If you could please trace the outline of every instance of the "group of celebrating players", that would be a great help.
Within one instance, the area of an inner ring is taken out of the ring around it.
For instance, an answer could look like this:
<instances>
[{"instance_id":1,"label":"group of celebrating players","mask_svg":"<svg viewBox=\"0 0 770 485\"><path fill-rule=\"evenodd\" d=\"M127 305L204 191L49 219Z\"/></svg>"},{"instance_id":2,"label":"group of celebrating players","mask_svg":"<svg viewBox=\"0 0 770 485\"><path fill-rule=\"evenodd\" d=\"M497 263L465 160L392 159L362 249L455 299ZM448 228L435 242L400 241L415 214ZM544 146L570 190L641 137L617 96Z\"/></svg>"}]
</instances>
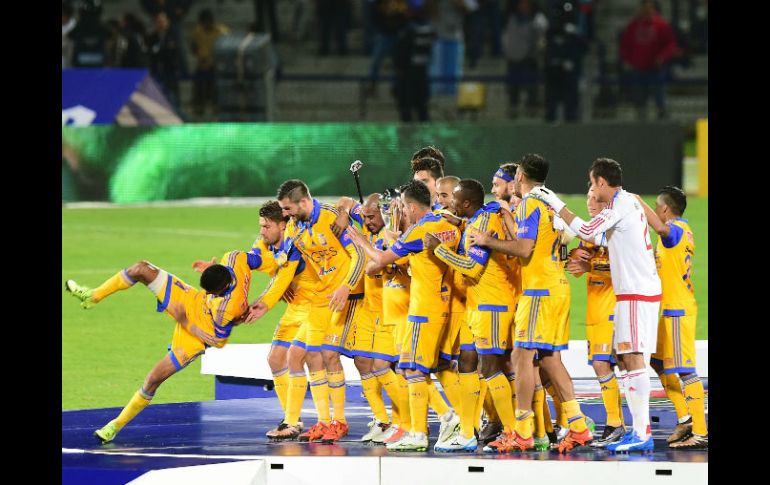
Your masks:
<instances>
[{"instance_id":1,"label":"group of celebrating players","mask_svg":"<svg viewBox=\"0 0 770 485\"><path fill-rule=\"evenodd\" d=\"M392 198L373 193L361 203L344 196L334 205L318 202L301 180L288 180L279 187L276 199L260 207L260 235L250 251L229 251L220 260L196 261L192 267L201 272L200 291L145 260L126 268L93 290L68 279L64 287L88 309L109 295L142 282L158 297L158 312L166 312L177 322L169 351L151 371L119 416L94 433L103 442L108 442L149 403L160 384L194 360L207 346L223 347L234 326L257 321L282 299L288 303L275 331L268 360L285 418L266 434L270 439L333 443L349 434L345 414L345 377L340 357L353 358L374 417L361 441L381 443L394 452L428 450L428 409L436 411L441 427L433 450L443 452L501 452L556 449L563 453L582 445L620 452L653 450L649 413L650 379L645 366L650 361L675 407L679 422L667 441L672 449L708 448L703 386L695 370L695 330L697 311L692 282L693 234L685 218L686 196L679 187L663 187L652 210L640 197L623 190L621 166L614 160L598 157L590 167L587 199L590 221L575 216L545 184L550 163L538 154L526 154L514 163L505 163L491 176L494 201L486 203L484 186L477 180L446 176L442 151L430 146L417 151L410 162L413 176ZM586 275L588 292L586 327L589 363L595 369L607 415L602 435L594 437L593 422L583 414L559 354L569 347L570 286L565 274ZM252 270L267 273L271 278L263 293L250 306L248 296ZM318 421L305 431L300 414L309 383ZM621 384L633 420L626 430L621 403ZM545 392L552 396L556 416L553 424ZM654 251L648 225L660 236ZM392 402L390 416L383 399L383 388ZM579 247L567 252L568 242L579 237ZM440 382L448 403L433 383L433 375Z\"/></svg>"}]
</instances>

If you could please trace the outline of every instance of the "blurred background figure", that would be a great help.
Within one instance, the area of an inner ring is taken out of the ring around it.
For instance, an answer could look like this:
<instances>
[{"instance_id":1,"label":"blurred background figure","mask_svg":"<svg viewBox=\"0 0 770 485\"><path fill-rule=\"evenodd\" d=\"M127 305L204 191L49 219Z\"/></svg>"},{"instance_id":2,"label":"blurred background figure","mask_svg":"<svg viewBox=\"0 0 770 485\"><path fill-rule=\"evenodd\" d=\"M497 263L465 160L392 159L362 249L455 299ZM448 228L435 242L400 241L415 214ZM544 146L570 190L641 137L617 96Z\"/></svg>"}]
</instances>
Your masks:
<instances>
[{"instance_id":1,"label":"blurred background figure","mask_svg":"<svg viewBox=\"0 0 770 485\"><path fill-rule=\"evenodd\" d=\"M501 0L475 0L478 8L472 8L469 4L465 22L465 32L467 40L469 68L474 69L478 62L479 58L483 56L485 44L489 41L490 53L493 57L499 57L501 53L501 29L503 24L501 6Z\"/></svg>"},{"instance_id":2,"label":"blurred background figure","mask_svg":"<svg viewBox=\"0 0 770 485\"><path fill-rule=\"evenodd\" d=\"M62 1L62 69L71 67L71 62L73 46L73 43L68 34L75 28L77 22L74 16L74 11L70 1Z\"/></svg>"},{"instance_id":3,"label":"blurred background figure","mask_svg":"<svg viewBox=\"0 0 770 485\"><path fill-rule=\"evenodd\" d=\"M413 120L412 114L416 111L418 121L424 122L429 121L429 114L428 105L430 97L430 89L428 77L428 68L430 61L432 47L436 37L436 33L429 21L426 0L409 0L411 21L397 35L394 48L394 58L395 82L394 93L396 97L401 122L409 122Z\"/></svg>"},{"instance_id":4,"label":"blurred background figure","mask_svg":"<svg viewBox=\"0 0 770 485\"><path fill-rule=\"evenodd\" d=\"M69 33L69 37L72 42L72 67L88 67L93 68L105 66L107 59L107 42L110 36L110 31L101 23L102 6L100 0L81 0L77 24Z\"/></svg>"},{"instance_id":5,"label":"blurred background figure","mask_svg":"<svg viewBox=\"0 0 770 485\"><path fill-rule=\"evenodd\" d=\"M253 0L255 11L256 31L265 33L269 32L274 43L280 43L280 37L279 26L276 14L276 4L275 0ZM266 24L269 19L269 30L266 29Z\"/></svg>"},{"instance_id":6,"label":"blurred background figure","mask_svg":"<svg viewBox=\"0 0 770 485\"><path fill-rule=\"evenodd\" d=\"M182 26L183 21L193 1L194 0L139 0L143 9L154 22L158 13L162 12L166 14L169 25L168 29L176 44L179 48L176 51L177 58L176 63L177 68L181 76L185 78L189 77L189 70L184 48L186 44L184 40L184 32Z\"/></svg>"},{"instance_id":7,"label":"blurred background figure","mask_svg":"<svg viewBox=\"0 0 770 485\"><path fill-rule=\"evenodd\" d=\"M154 18L155 24L154 29L147 38L150 57L150 70L153 77L162 87L165 95L176 111L180 113L179 82L180 75L179 58L179 46L175 37L171 34L169 20L165 12L158 12Z\"/></svg>"},{"instance_id":8,"label":"blurred background figure","mask_svg":"<svg viewBox=\"0 0 770 485\"><path fill-rule=\"evenodd\" d=\"M520 94L524 93L526 100L527 117L533 117L539 105L538 87L541 74L541 58L545 45L545 35L548 25L547 19L533 0L508 0L505 8L502 46L507 66L507 88L509 103L508 115L512 118L518 118L519 112Z\"/></svg>"},{"instance_id":9,"label":"blurred background figure","mask_svg":"<svg viewBox=\"0 0 770 485\"><path fill-rule=\"evenodd\" d=\"M229 29L225 25L215 22L213 12L209 9L204 9L199 12L198 20L191 37L191 50L196 62L195 71L193 75L193 115L195 121L215 120L217 111L216 86L216 75L214 63L214 46L217 39L222 35L229 33ZM212 117L204 118L205 109L210 105L212 109Z\"/></svg>"},{"instance_id":10,"label":"blurred background figure","mask_svg":"<svg viewBox=\"0 0 770 485\"><path fill-rule=\"evenodd\" d=\"M351 5L350 0L317 0L317 13L320 24L321 43L319 53L322 57L330 54L330 44L333 37L336 45L336 54L343 56L347 55L348 51L347 38L351 15Z\"/></svg>"},{"instance_id":11,"label":"blurred background figure","mask_svg":"<svg viewBox=\"0 0 770 485\"><path fill-rule=\"evenodd\" d=\"M372 60L369 73L370 81L367 91L369 95L376 95L377 84L381 65L385 59L392 56L397 36L407 25L409 21L409 6L406 0L372 0L372 22L374 29Z\"/></svg>"},{"instance_id":12,"label":"blurred background figure","mask_svg":"<svg viewBox=\"0 0 770 485\"><path fill-rule=\"evenodd\" d=\"M653 0L641 0L639 14L632 19L621 34L620 54L627 72L632 95L639 119L643 120L647 118L647 102L651 91L657 108L657 119L663 119L667 117L665 102L665 85L668 72L667 67L670 61L680 54L673 29L660 14L660 10Z\"/></svg>"},{"instance_id":13,"label":"blurred background figure","mask_svg":"<svg viewBox=\"0 0 770 485\"><path fill-rule=\"evenodd\" d=\"M149 56L146 38L146 28L143 22L137 16L132 13L125 13L122 18L121 26L123 35L126 41L126 49L122 61L121 67L128 68L145 68L149 66Z\"/></svg>"},{"instance_id":14,"label":"blurred background figure","mask_svg":"<svg viewBox=\"0 0 770 485\"><path fill-rule=\"evenodd\" d=\"M432 12L431 22L435 28L437 37L433 47L432 59L429 72L431 77L455 78L456 81L435 82L431 84L431 93L437 95L456 95L459 80L463 72L464 47L465 49L463 28L464 16L469 9L477 8L476 0L435 0Z\"/></svg>"}]
</instances>

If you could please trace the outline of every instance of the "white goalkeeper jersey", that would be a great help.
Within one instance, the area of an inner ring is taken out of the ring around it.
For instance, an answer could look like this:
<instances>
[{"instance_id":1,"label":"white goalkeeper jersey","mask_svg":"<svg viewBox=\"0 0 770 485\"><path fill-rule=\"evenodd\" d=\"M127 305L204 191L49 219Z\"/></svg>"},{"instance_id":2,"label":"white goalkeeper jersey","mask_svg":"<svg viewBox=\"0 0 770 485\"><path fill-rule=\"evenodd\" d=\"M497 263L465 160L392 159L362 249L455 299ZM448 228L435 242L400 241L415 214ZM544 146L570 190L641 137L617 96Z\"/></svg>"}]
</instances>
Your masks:
<instances>
[{"instance_id":1,"label":"white goalkeeper jersey","mask_svg":"<svg viewBox=\"0 0 770 485\"><path fill-rule=\"evenodd\" d=\"M636 197L621 188L611 200L606 208L586 223L577 216L569 226L580 238L593 243L602 232L606 233L606 244L608 248L611 271L612 284L618 300L660 301L661 293L661 283L657 270L647 221L644 211Z\"/></svg>"}]
</instances>

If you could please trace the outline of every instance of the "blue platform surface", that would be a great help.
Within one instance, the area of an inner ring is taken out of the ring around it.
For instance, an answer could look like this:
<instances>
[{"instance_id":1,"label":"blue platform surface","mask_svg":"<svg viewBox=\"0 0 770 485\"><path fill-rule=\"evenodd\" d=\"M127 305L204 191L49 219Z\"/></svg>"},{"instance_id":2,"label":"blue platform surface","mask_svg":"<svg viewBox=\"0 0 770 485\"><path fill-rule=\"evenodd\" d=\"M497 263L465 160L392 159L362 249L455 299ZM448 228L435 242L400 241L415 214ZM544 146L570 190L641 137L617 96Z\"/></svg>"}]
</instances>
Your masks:
<instances>
[{"instance_id":1,"label":"blue platform surface","mask_svg":"<svg viewBox=\"0 0 770 485\"><path fill-rule=\"evenodd\" d=\"M62 411L62 469L63 483L124 483L150 470L249 459L265 456L417 456L434 458L479 458L521 460L708 462L708 451L676 451L668 448L665 440L676 424L676 414L667 400L656 400L651 404L652 428L656 450L649 454L612 454L606 451L583 448L564 456L554 451L497 455L484 453L479 449L475 454L415 453L390 453L382 446L363 444L357 441L368 429L371 413L366 403L361 400L346 403L346 415L350 428L350 434L336 445L293 442L269 442L264 433L277 425L283 416L278 400L274 398L253 398L184 403L150 405L120 432L113 442L102 446L92 433L118 415L120 408ZM581 402L582 411L596 421L598 434L605 419L604 408L599 400L593 399ZM306 399L303 405L302 418L307 428L317 420L312 400ZM438 434L438 420L431 410L429 417L432 448ZM628 409L624 407L626 423L632 422Z\"/></svg>"}]
</instances>

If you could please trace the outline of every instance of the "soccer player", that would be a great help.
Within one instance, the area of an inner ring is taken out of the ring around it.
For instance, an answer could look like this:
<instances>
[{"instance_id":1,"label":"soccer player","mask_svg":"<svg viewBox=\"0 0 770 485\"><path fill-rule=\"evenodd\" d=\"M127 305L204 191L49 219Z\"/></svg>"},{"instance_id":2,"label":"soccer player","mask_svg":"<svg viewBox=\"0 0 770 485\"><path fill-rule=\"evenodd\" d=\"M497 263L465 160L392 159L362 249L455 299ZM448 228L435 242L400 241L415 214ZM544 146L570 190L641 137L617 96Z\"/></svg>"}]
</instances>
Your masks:
<instances>
[{"instance_id":1,"label":"soccer player","mask_svg":"<svg viewBox=\"0 0 770 485\"><path fill-rule=\"evenodd\" d=\"M514 181L516 193L523 197L517 212L517 240L498 240L484 232L474 232L470 238L472 244L520 257L523 293L519 300L516 312L515 346L518 355L515 359L516 371L516 421L514 431L489 444L490 451L526 450L535 447L533 403L537 372L534 360L537 353L540 365L548 375L562 400L562 408L568 418L570 430L559 446L559 452L569 451L575 446L590 443L592 436L575 397L571 379L560 358L560 351L568 347L570 291L560 256L561 232L554 227L554 214L543 202L528 195L534 188L542 185L548 175L549 165L546 159L536 154L527 154L521 158ZM542 400L537 405L542 407Z\"/></svg>"},{"instance_id":2,"label":"soccer player","mask_svg":"<svg viewBox=\"0 0 770 485\"><path fill-rule=\"evenodd\" d=\"M437 180L437 203L444 209L451 210L451 203L453 196L453 192L455 188L460 183L460 178L452 175L448 175Z\"/></svg>"},{"instance_id":3,"label":"soccer player","mask_svg":"<svg viewBox=\"0 0 770 485\"><path fill-rule=\"evenodd\" d=\"M442 151L438 148L432 145L428 145L418 150L411 156L412 163L413 161L428 157L433 158L437 160L441 166L442 171L446 171L445 164L445 157Z\"/></svg>"},{"instance_id":4,"label":"soccer player","mask_svg":"<svg viewBox=\"0 0 770 485\"><path fill-rule=\"evenodd\" d=\"M708 434L705 416L704 389L696 370L695 337L697 310L692 279L693 260L695 248L693 232L683 215L687 204L686 196L680 188L666 185L658 194L654 211L640 199L649 223L660 237L656 247L656 261L662 284L661 314L658 328L656 352L652 355L651 364L658 374L669 398L674 403L678 418L678 423L674 432L667 440L672 449L708 449Z\"/></svg>"},{"instance_id":5,"label":"soccer player","mask_svg":"<svg viewBox=\"0 0 770 485\"><path fill-rule=\"evenodd\" d=\"M351 242L346 230L338 239L331 228L339 212L330 205L321 203L312 197L306 184L297 178L284 182L279 188L277 198L285 214L292 217L285 230L284 249L297 248L320 280L312 297L311 309L305 336L298 332L295 341L305 342L307 347L292 344L289 350L289 390L287 394L287 408L293 408L295 402L302 401L307 384L302 365L303 354L310 372L311 392L318 415L318 422L299 437L299 441L319 441L333 443L346 435L349 429L344 415L345 393L345 380L339 354L350 356L355 330L353 325L356 309L362 302L363 294L358 288L363 274L364 258L357 246ZM265 291L252 306L246 321L253 321L261 317L274 306L289 286L294 276L298 262L289 259L281 267ZM299 416L286 416L287 425L296 426ZM333 410L333 417L328 406L331 399Z\"/></svg>"},{"instance_id":6,"label":"soccer player","mask_svg":"<svg viewBox=\"0 0 770 485\"><path fill-rule=\"evenodd\" d=\"M427 234L425 244L442 261L468 279L467 286L466 315L472 334L475 350L481 361L481 372L506 432L512 432L515 419L512 406L512 396L508 378L503 374L514 311L514 294L513 279L505 254L493 252L483 246L469 247L469 234L474 230L491 232L492 237L504 239L505 235L499 204L495 201L484 206L484 188L477 180L467 179L461 181L454 193L454 210L457 215L467 219L466 228L457 251L452 250L434 236ZM463 399L461 405L461 432L446 442L436 444L438 451L476 451L477 441L474 435L474 422L479 418L474 415L480 387L475 356L465 360L461 354L460 373Z\"/></svg>"},{"instance_id":7,"label":"soccer player","mask_svg":"<svg viewBox=\"0 0 770 485\"><path fill-rule=\"evenodd\" d=\"M438 365L438 352L449 314L449 289L447 285L447 266L424 248L423 236L430 231L452 249L456 248L459 238L459 230L440 216L431 212L431 195L427 185L414 179L404 187L401 193L405 214L412 226L386 251L366 253L372 258L367 267L369 272L376 271L408 255L412 277L410 295L408 322L405 330L400 357L399 368L405 369L410 394L409 405L413 429L400 440L387 444L388 450L407 451L425 451L428 445L427 428L428 396L428 384L426 380L431 372L436 372Z\"/></svg>"},{"instance_id":8,"label":"soccer player","mask_svg":"<svg viewBox=\"0 0 770 485\"><path fill-rule=\"evenodd\" d=\"M308 320L311 305L310 294L319 280L312 271L307 270L305 261L300 259L286 299L288 305L274 332L270 351L268 355L268 362L273 376L274 388L285 415L287 411L286 406L289 380L288 359L288 351L301 325ZM254 265L254 270L266 273L272 278L278 270L284 233L289 217L283 215L282 210L277 201L269 201L259 209L260 223L260 236L254 243L249 253ZM278 427L267 432L267 438L279 440L297 436L302 430L302 422L298 422L297 430L288 430L289 426L283 419ZM197 261L192 265L196 271L203 271L210 263Z\"/></svg>"},{"instance_id":9,"label":"soccer player","mask_svg":"<svg viewBox=\"0 0 770 485\"><path fill-rule=\"evenodd\" d=\"M114 293L130 288L139 282L147 286L157 298L157 311L167 313L176 323L169 351L153 368L147 375L142 386L134 395L118 416L93 434L103 443L109 442L137 415L150 403L160 385L177 372L185 368L210 346L220 348L224 346L234 326L240 323L248 308L248 295L251 271L255 264L249 253L233 251L225 254L219 264L214 264L204 270L200 279L202 290L198 290L168 272L143 260L118 272L99 286L93 289L80 285L73 280L66 280L65 289L80 300L83 308L88 309Z\"/></svg>"},{"instance_id":10,"label":"soccer player","mask_svg":"<svg viewBox=\"0 0 770 485\"><path fill-rule=\"evenodd\" d=\"M363 392L374 414L374 419L369 424L370 430L360 440L383 443L391 424L380 390L383 386L398 410L408 407L408 395L399 383L395 373L391 368L391 363L399 360L394 345L394 321L385 322L382 317L383 303L383 271L371 275L366 274L364 278L364 302L366 309L355 322L356 326L355 340L352 352L355 364L361 375ZM347 197L341 198L336 205L340 213L335 223L338 227L347 228L348 221L354 221L362 226L364 236L372 246L381 250L387 243L385 237L384 223L379 204L380 194L376 193L368 196L362 205Z\"/></svg>"},{"instance_id":11,"label":"soccer player","mask_svg":"<svg viewBox=\"0 0 770 485\"><path fill-rule=\"evenodd\" d=\"M587 280L586 335L588 351L588 364L592 366L600 385L602 398L607 417L604 430L601 438L590 444L594 447L605 448L610 444L620 441L625 434L619 388L613 367L616 363L612 348L614 330L613 313L616 302L612 284L609 260L606 247L583 241L579 245L571 256L566 269L576 277L588 273ZM600 213L608 204L597 201L595 194L589 189L587 197L588 214L593 217Z\"/></svg>"},{"instance_id":12,"label":"soccer player","mask_svg":"<svg viewBox=\"0 0 770 485\"><path fill-rule=\"evenodd\" d=\"M414 180L418 180L424 183L428 188L430 192L431 208L434 211L439 210L443 207L438 203L437 181L444 176L443 166L437 159L429 157L424 157L410 162Z\"/></svg>"},{"instance_id":13,"label":"soccer player","mask_svg":"<svg viewBox=\"0 0 770 485\"><path fill-rule=\"evenodd\" d=\"M649 414L650 378L647 372L645 353L650 354L656 349L658 315L661 298L661 282L657 271L645 213L637 198L622 188L622 169L617 161L606 158L598 158L593 162L589 174L592 190L599 202L607 202L607 207L587 222L577 217L550 189L540 186L529 194L547 203L570 227L583 240L594 242L605 233L610 260L612 285L616 295L614 348L619 360L625 364L627 372L623 377L626 398L633 418L633 429L619 442L608 445L608 451L649 451L654 448Z\"/></svg>"}]
</instances>

